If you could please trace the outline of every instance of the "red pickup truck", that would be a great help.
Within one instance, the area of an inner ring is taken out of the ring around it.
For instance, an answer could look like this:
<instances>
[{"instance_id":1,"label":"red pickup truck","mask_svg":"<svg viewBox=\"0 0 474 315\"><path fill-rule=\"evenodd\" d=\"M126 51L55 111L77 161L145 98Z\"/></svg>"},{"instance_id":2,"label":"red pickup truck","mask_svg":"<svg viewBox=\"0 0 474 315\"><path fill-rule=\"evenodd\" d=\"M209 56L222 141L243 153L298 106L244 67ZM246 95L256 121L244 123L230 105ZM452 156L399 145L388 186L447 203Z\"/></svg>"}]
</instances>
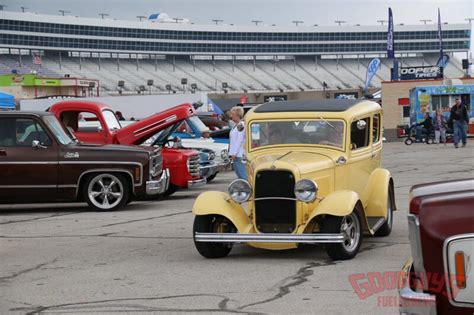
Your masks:
<instances>
[{"instance_id":1,"label":"red pickup truck","mask_svg":"<svg viewBox=\"0 0 474 315\"><path fill-rule=\"evenodd\" d=\"M191 116L196 115L195 111L191 104L185 104L179 105L123 127L118 120L110 107L99 102L76 100L58 102L48 109L75 135L78 140L88 143L134 145L140 145L151 137L159 133L159 138L163 140L158 144L162 145L163 169L168 169L170 173L170 183L165 195L170 195L180 188L190 188L205 185L207 179L200 177L199 160L199 155L197 151L189 149L177 148L166 146L169 135L175 130L177 123Z\"/></svg>"}]
</instances>

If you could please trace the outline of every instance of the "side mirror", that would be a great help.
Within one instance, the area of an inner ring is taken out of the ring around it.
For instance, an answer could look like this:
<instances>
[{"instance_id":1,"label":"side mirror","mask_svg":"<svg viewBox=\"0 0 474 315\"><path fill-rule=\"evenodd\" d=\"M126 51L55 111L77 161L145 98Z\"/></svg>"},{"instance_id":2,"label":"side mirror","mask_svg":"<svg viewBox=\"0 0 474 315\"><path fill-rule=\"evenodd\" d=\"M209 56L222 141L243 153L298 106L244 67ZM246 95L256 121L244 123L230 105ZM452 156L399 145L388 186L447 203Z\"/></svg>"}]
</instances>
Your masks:
<instances>
[{"instance_id":1,"label":"side mirror","mask_svg":"<svg viewBox=\"0 0 474 315\"><path fill-rule=\"evenodd\" d=\"M365 129L367 124L365 120L358 120L356 124L356 125L359 130L363 130Z\"/></svg>"},{"instance_id":2,"label":"side mirror","mask_svg":"<svg viewBox=\"0 0 474 315\"><path fill-rule=\"evenodd\" d=\"M35 149L46 149L47 147L41 144L40 141L36 140L33 140L32 143L32 148Z\"/></svg>"}]
</instances>

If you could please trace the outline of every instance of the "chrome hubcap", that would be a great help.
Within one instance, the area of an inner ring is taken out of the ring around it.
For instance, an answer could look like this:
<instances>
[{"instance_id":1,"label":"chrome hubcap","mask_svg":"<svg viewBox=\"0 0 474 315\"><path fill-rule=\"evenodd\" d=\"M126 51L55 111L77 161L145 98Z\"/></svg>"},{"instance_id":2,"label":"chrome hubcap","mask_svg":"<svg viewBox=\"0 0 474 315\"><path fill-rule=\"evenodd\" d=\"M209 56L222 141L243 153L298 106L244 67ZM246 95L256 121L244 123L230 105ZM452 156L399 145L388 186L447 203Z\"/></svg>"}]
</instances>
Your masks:
<instances>
[{"instance_id":1,"label":"chrome hubcap","mask_svg":"<svg viewBox=\"0 0 474 315\"><path fill-rule=\"evenodd\" d=\"M359 222L355 213L351 213L350 215L346 216L342 219L341 226L341 232L344 237L344 241L343 245L346 250L350 252L354 250L358 245L360 237L360 233Z\"/></svg>"},{"instance_id":2,"label":"chrome hubcap","mask_svg":"<svg viewBox=\"0 0 474 315\"><path fill-rule=\"evenodd\" d=\"M91 202L97 207L103 209L110 209L114 207L122 201L123 195L123 188L122 184L118 178L110 174L103 174L97 176L90 181L88 188L88 195Z\"/></svg>"}]
</instances>

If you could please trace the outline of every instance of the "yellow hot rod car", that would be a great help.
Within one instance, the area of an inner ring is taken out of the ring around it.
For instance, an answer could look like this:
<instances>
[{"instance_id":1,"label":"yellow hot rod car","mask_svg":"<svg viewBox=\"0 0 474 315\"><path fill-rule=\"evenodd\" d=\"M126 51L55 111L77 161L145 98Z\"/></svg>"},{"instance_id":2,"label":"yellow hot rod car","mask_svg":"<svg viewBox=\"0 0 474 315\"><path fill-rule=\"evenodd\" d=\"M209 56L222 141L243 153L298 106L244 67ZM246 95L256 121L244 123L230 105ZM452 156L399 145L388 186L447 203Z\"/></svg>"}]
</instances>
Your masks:
<instances>
[{"instance_id":1,"label":"yellow hot rod car","mask_svg":"<svg viewBox=\"0 0 474 315\"><path fill-rule=\"evenodd\" d=\"M388 170L381 168L382 136L382 109L377 103L366 100L309 100L305 101L282 101L263 104L249 111L245 117L247 170L249 180L235 180L228 186L228 193L213 191L204 192L197 199L193 207L195 218L193 230L195 246L201 255L208 258L224 257L230 252L234 243L244 243L257 248L279 250L295 248L301 243L312 244L323 243L330 258L338 260L353 258L359 250L364 234L374 236L386 236L391 233L393 221L393 211L396 210L393 180Z\"/></svg>"}]
</instances>

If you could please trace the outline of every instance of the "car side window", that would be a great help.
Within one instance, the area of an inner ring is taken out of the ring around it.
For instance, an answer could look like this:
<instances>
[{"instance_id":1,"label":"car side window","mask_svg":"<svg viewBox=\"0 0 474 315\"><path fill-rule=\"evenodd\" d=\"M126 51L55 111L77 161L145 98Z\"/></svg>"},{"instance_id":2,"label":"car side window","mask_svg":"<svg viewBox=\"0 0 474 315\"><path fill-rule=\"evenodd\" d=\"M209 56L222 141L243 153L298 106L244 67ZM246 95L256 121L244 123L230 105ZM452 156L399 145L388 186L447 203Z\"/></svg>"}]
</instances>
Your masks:
<instances>
[{"instance_id":1,"label":"car side window","mask_svg":"<svg viewBox=\"0 0 474 315\"><path fill-rule=\"evenodd\" d=\"M359 119L354 121L351 125L351 150L354 150L363 148L368 146L369 144L369 139L370 119L368 118L362 118L364 119Z\"/></svg>"},{"instance_id":2,"label":"car side window","mask_svg":"<svg viewBox=\"0 0 474 315\"><path fill-rule=\"evenodd\" d=\"M96 114L89 112L80 112L77 117L78 123L78 127L77 131L80 132L84 132L95 133L103 131L100 120L99 119Z\"/></svg>"},{"instance_id":3,"label":"car side window","mask_svg":"<svg viewBox=\"0 0 474 315\"><path fill-rule=\"evenodd\" d=\"M373 143L377 143L380 139L380 130L380 114L375 114L373 117L372 136L372 141Z\"/></svg>"},{"instance_id":4,"label":"car side window","mask_svg":"<svg viewBox=\"0 0 474 315\"><path fill-rule=\"evenodd\" d=\"M8 147L27 146L31 146L33 141L37 140L43 145L47 146L52 144L51 140L38 122L32 119L14 118L8 118L0 120L0 146Z\"/></svg>"}]
</instances>

